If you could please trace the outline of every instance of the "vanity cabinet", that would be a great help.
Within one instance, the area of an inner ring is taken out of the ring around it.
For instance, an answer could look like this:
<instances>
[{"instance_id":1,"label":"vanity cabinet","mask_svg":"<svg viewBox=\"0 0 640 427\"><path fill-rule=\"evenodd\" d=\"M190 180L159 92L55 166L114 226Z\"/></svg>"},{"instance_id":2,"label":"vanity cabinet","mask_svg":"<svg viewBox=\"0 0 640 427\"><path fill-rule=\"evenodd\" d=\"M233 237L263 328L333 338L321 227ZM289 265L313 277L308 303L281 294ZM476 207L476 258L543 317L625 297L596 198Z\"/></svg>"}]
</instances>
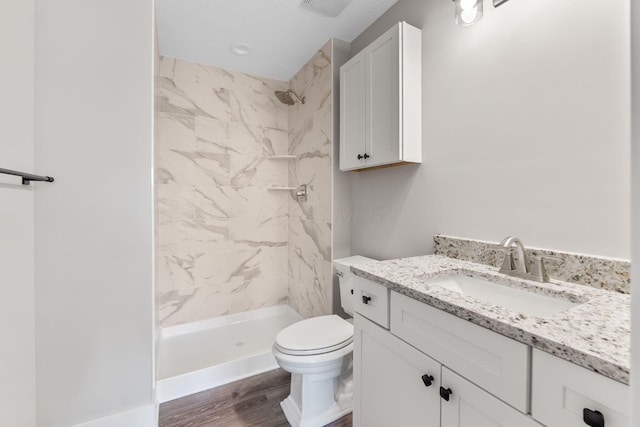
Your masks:
<instances>
[{"instance_id":1,"label":"vanity cabinet","mask_svg":"<svg viewBox=\"0 0 640 427\"><path fill-rule=\"evenodd\" d=\"M353 422L355 427L387 427L392 425L418 427L629 427L630 392L628 386L524 344L396 292L367 279L358 276L353 289L357 297L354 309L354 399Z\"/></svg>"},{"instance_id":2,"label":"vanity cabinet","mask_svg":"<svg viewBox=\"0 0 640 427\"><path fill-rule=\"evenodd\" d=\"M421 30L411 26L404 22L400 22L352 58L340 68L340 170L345 171L409 163L422 163L421 145L421 96Z\"/></svg>"},{"instance_id":3,"label":"vanity cabinet","mask_svg":"<svg viewBox=\"0 0 640 427\"><path fill-rule=\"evenodd\" d=\"M354 383L356 387L353 417L354 426L367 427L409 426L414 427L541 427L530 416L521 413L398 338L381 327L360 315L356 314L354 320Z\"/></svg>"},{"instance_id":4,"label":"vanity cabinet","mask_svg":"<svg viewBox=\"0 0 640 427\"><path fill-rule=\"evenodd\" d=\"M629 427L630 390L628 386L566 361L544 352L534 349L533 354L532 377L532 415L548 427L584 427L588 426L623 427ZM585 421L585 416L591 421L591 425Z\"/></svg>"}]
</instances>

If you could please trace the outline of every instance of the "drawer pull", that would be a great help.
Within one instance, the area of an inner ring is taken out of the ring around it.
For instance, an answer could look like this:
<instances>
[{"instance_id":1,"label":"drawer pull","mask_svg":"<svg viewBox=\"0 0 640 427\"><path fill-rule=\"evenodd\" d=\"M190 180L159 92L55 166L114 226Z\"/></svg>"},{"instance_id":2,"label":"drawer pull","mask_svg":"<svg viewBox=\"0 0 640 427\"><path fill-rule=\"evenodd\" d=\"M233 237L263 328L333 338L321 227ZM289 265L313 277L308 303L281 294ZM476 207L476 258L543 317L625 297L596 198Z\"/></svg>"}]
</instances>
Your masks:
<instances>
[{"instance_id":1,"label":"drawer pull","mask_svg":"<svg viewBox=\"0 0 640 427\"><path fill-rule=\"evenodd\" d=\"M362 298L362 302L365 304L369 304L369 303L372 299L372 297L363 295Z\"/></svg>"},{"instance_id":2,"label":"drawer pull","mask_svg":"<svg viewBox=\"0 0 640 427\"><path fill-rule=\"evenodd\" d=\"M593 411L587 408L583 408L583 420L586 425L593 427L605 427L605 423L603 414L599 411Z\"/></svg>"},{"instance_id":3,"label":"drawer pull","mask_svg":"<svg viewBox=\"0 0 640 427\"><path fill-rule=\"evenodd\" d=\"M445 388L441 386L440 389L440 394L441 398L449 402L452 391L450 388L445 389Z\"/></svg>"},{"instance_id":4,"label":"drawer pull","mask_svg":"<svg viewBox=\"0 0 640 427\"><path fill-rule=\"evenodd\" d=\"M421 377L423 382L426 387L430 387L432 385L434 378L432 375L426 374Z\"/></svg>"}]
</instances>

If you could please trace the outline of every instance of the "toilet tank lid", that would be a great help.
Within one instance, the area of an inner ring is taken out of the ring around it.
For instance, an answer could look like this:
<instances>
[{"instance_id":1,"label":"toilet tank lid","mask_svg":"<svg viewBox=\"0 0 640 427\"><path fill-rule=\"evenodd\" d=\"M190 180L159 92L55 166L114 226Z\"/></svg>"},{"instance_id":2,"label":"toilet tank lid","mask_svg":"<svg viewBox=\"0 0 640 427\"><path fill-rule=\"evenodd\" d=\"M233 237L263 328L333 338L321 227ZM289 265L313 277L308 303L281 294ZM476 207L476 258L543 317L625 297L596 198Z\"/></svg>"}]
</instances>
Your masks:
<instances>
[{"instance_id":1,"label":"toilet tank lid","mask_svg":"<svg viewBox=\"0 0 640 427\"><path fill-rule=\"evenodd\" d=\"M353 256L334 260L334 268L342 270L348 270L351 265L364 263L377 261L378 260L357 255L358 256Z\"/></svg>"}]
</instances>

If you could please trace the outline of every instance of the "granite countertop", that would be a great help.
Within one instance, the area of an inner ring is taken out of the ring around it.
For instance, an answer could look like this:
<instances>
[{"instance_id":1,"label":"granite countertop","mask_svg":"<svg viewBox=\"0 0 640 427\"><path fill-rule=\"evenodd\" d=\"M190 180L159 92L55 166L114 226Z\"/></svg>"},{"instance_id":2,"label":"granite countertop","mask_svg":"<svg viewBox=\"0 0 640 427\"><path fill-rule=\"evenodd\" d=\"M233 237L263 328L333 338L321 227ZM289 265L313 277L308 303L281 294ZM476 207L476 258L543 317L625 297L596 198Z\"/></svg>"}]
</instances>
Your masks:
<instances>
[{"instance_id":1,"label":"granite countertop","mask_svg":"<svg viewBox=\"0 0 640 427\"><path fill-rule=\"evenodd\" d=\"M528 345L549 353L625 384L629 384L630 362L630 296L587 286L552 280L549 284L516 278L498 273L498 268L437 255L430 255L353 265L351 269L355 274L381 284L392 290L462 318ZM533 317L429 284L429 279L458 275L467 275L540 294L557 296L580 304L558 314L547 317Z\"/></svg>"}]
</instances>

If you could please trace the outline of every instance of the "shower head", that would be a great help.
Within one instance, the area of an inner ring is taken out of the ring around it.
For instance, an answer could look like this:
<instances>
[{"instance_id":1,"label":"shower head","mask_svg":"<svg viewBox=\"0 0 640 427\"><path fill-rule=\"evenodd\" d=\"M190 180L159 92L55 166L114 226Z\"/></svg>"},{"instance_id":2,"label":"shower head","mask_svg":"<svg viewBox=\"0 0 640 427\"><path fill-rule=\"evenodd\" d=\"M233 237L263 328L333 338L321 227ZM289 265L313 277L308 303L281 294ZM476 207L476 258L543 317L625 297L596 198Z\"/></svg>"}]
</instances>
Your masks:
<instances>
[{"instance_id":1,"label":"shower head","mask_svg":"<svg viewBox=\"0 0 640 427\"><path fill-rule=\"evenodd\" d=\"M300 97L294 90L290 89L286 91L275 91L276 96L283 104L290 105L294 105L295 101L294 96L303 104L305 103L305 97Z\"/></svg>"}]
</instances>

